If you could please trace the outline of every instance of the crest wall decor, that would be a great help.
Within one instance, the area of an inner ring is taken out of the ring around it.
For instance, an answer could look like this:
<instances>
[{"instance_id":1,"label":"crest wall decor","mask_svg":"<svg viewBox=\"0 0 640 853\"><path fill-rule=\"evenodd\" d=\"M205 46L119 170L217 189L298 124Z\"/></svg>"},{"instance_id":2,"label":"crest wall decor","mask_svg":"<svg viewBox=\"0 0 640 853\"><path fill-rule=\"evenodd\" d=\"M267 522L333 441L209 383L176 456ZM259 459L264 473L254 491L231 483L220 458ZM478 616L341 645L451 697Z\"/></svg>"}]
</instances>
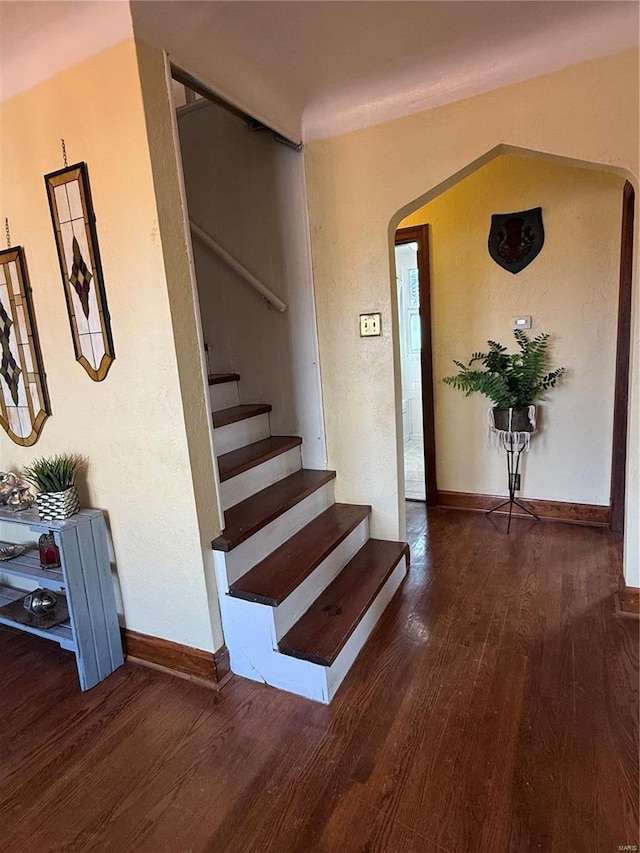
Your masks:
<instances>
[{"instance_id":1,"label":"crest wall decor","mask_svg":"<svg viewBox=\"0 0 640 853\"><path fill-rule=\"evenodd\" d=\"M544 229L542 217L542 207L513 213L492 215L488 244L489 253L495 262L504 269L514 274L518 273L528 266L539 254L544 244Z\"/></svg>"},{"instance_id":2,"label":"crest wall decor","mask_svg":"<svg viewBox=\"0 0 640 853\"><path fill-rule=\"evenodd\" d=\"M76 358L94 381L104 380L115 357L105 288L101 264L86 162L81 162L44 176L47 190Z\"/></svg>"},{"instance_id":3,"label":"crest wall decor","mask_svg":"<svg viewBox=\"0 0 640 853\"><path fill-rule=\"evenodd\" d=\"M23 247L18 246L0 250L0 423L12 440L18 445L29 446L36 442L46 419L51 413L41 352L37 333L36 322Z\"/></svg>"}]
</instances>

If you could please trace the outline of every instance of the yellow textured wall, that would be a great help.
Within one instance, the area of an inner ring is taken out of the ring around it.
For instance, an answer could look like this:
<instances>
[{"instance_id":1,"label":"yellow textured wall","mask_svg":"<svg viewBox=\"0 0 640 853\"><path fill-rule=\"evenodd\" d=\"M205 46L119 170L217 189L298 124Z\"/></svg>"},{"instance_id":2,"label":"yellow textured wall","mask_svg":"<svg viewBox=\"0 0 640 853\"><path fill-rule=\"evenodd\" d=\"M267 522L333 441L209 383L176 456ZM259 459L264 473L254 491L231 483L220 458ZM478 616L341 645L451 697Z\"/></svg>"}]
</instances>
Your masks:
<instances>
[{"instance_id":1,"label":"yellow textured wall","mask_svg":"<svg viewBox=\"0 0 640 853\"><path fill-rule=\"evenodd\" d=\"M499 340L513 352L512 317L531 314L533 321L532 336L544 331L552 334L551 366L565 365L568 372L556 389L548 393L539 410L541 428L524 463L521 496L595 504L609 503L621 221L623 179L614 175L531 158L503 156L489 163L402 221L400 226L429 224L438 489L491 494L506 492L504 454L487 451L487 410L491 403L478 393L469 397L441 383L442 377L454 373L453 357L466 362L474 351L487 349L486 340ZM542 206L545 241L541 254L516 276L498 266L489 255L486 244L492 213L517 211Z\"/></svg>"},{"instance_id":2,"label":"yellow textured wall","mask_svg":"<svg viewBox=\"0 0 640 853\"><path fill-rule=\"evenodd\" d=\"M20 468L38 456L73 450L88 457L87 486L82 490L85 502L108 511L126 625L134 630L209 650L222 644L220 625L210 620L204 571L203 547L199 530L185 419L191 414L183 407L167 282L134 42L131 38L1 104L0 212L10 218L13 242L25 247L53 413L34 448L20 448L0 432L0 468ZM62 166L60 138L65 137L70 163L84 159L88 164L117 360L103 383L94 383L75 361L45 189L42 175Z\"/></svg>"},{"instance_id":3,"label":"yellow textured wall","mask_svg":"<svg viewBox=\"0 0 640 853\"><path fill-rule=\"evenodd\" d=\"M638 185L638 51L594 61L433 110L308 145L306 149L312 243L329 466L337 469L337 499L373 504L372 534L391 537L401 535L404 527L403 502L399 496L399 388L398 349L393 330L393 235L401 219L498 151L509 145L612 167ZM630 435L626 553L628 583L638 579L640 554L638 515L638 477L640 392L637 367L639 323L636 286ZM358 334L358 313L379 310L383 313L383 336L376 339L361 339Z\"/></svg>"}]
</instances>

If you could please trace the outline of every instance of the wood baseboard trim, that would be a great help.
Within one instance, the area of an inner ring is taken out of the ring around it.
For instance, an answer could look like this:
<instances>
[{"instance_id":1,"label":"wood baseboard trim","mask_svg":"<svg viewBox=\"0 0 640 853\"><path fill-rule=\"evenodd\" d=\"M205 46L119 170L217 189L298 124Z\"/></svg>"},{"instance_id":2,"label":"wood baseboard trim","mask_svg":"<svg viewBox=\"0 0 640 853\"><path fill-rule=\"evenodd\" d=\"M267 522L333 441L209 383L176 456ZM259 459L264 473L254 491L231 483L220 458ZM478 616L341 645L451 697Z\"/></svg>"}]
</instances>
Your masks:
<instances>
[{"instance_id":1,"label":"wood baseboard trim","mask_svg":"<svg viewBox=\"0 0 640 853\"><path fill-rule=\"evenodd\" d=\"M593 526L599 526L608 527L610 523L610 506L593 505L535 499L518 498L522 503L538 515L541 519ZM490 495L447 491L438 491L438 506L442 507L472 511L485 512L500 503L506 497ZM515 507L514 517L529 517Z\"/></svg>"},{"instance_id":2,"label":"wood baseboard trim","mask_svg":"<svg viewBox=\"0 0 640 853\"><path fill-rule=\"evenodd\" d=\"M619 610L620 614L626 616L631 616L640 617L640 589L627 586L622 583L618 594Z\"/></svg>"},{"instance_id":3,"label":"wood baseboard trim","mask_svg":"<svg viewBox=\"0 0 640 853\"><path fill-rule=\"evenodd\" d=\"M158 669L195 680L208 683L208 685L220 688L230 674L229 655L226 645L212 653L156 637L139 633L128 629L121 629L125 655L133 661L151 666Z\"/></svg>"}]
</instances>

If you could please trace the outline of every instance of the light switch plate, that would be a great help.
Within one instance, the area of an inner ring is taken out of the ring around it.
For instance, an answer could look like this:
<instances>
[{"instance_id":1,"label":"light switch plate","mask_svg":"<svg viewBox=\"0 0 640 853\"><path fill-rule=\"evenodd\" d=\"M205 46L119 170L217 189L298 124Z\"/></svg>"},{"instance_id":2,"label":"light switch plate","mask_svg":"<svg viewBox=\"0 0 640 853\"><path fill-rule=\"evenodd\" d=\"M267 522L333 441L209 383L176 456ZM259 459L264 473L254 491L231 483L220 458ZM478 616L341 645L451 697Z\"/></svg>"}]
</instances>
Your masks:
<instances>
[{"instance_id":1,"label":"light switch plate","mask_svg":"<svg viewBox=\"0 0 640 853\"><path fill-rule=\"evenodd\" d=\"M525 316L514 317L513 319L512 326L514 330L520 329L521 330L528 330L532 328L532 317L529 315L523 315Z\"/></svg>"},{"instance_id":2,"label":"light switch plate","mask_svg":"<svg viewBox=\"0 0 640 853\"><path fill-rule=\"evenodd\" d=\"M369 314L360 314L360 337L377 336L381 336L381 313L371 313Z\"/></svg>"}]
</instances>

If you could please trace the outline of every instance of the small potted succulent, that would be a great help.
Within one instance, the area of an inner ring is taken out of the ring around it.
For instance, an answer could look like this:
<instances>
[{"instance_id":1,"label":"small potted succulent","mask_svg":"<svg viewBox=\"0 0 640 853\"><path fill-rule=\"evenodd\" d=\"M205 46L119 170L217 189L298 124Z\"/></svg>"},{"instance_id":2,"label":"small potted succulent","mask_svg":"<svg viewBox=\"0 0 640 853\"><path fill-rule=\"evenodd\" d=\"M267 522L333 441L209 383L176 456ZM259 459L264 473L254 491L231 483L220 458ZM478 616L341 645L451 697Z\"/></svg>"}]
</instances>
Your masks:
<instances>
[{"instance_id":1,"label":"small potted succulent","mask_svg":"<svg viewBox=\"0 0 640 853\"><path fill-rule=\"evenodd\" d=\"M444 378L442 382L467 393L480 392L494 402L493 415L495 429L528 432L535 430L535 420L530 417L530 407L548 390L554 387L565 371L564 367L547 372L549 333L542 333L530 340L522 330L515 330L514 335L519 348L518 352L509 354L506 347L494 341L488 341L489 352L475 352L467 365L454 359L454 364L459 368L458 374Z\"/></svg>"},{"instance_id":2,"label":"small potted succulent","mask_svg":"<svg viewBox=\"0 0 640 853\"><path fill-rule=\"evenodd\" d=\"M47 458L41 458L34 461L32 465L24 469L24 477L37 488L36 507L42 520L63 520L76 514L80 508L80 504L75 479L77 473L85 461L81 456L74 454L61 454Z\"/></svg>"}]
</instances>

